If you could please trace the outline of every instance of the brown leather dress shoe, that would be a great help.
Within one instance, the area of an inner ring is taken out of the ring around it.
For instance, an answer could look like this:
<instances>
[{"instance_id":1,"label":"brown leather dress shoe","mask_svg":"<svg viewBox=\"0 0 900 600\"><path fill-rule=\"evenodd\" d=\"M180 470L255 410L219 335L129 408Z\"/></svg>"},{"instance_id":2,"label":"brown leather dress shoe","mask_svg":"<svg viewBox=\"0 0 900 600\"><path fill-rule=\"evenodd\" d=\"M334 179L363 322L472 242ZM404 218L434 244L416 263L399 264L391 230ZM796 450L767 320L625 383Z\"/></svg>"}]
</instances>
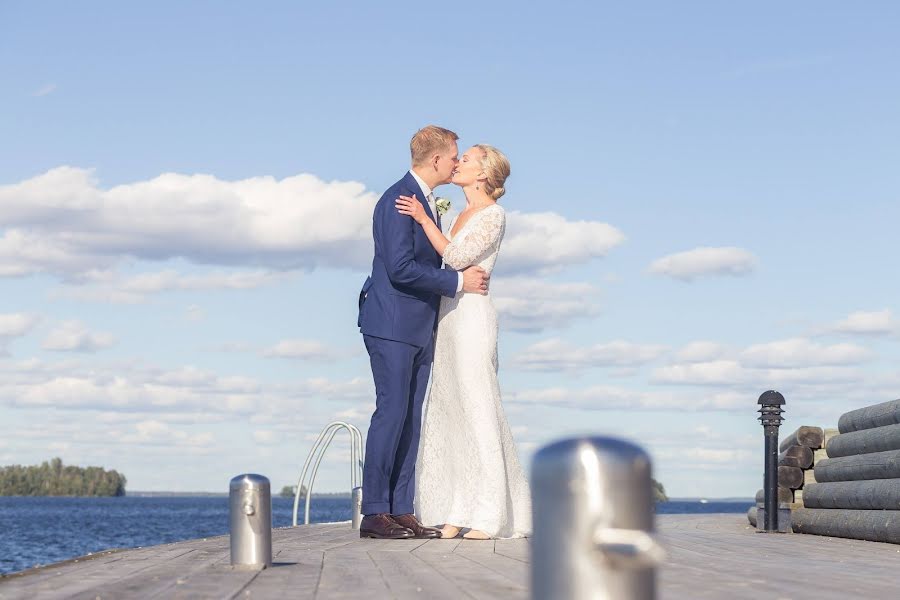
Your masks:
<instances>
[{"instance_id":1,"label":"brown leather dress shoe","mask_svg":"<svg viewBox=\"0 0 900 600\"><path fill-rule=\"evenodd\" d=\"M439 529L424 526L413 514L405 514L403 515L391 515L391 518L400 525L412 531L417 539L434 539L442 537Z\"/></svg>"},{"instance_id":2,"label":"brown leather dress shoe","mask_svg":"<svg viewBox=\"0 0 900 600\"><path fill-rule=\"evenodd\" d=\"M393 539L408 539L416 536L413 531L399 524L386 513L370 515L364 516L360 525L360 538Z\"/></svg>"}]
</instances>

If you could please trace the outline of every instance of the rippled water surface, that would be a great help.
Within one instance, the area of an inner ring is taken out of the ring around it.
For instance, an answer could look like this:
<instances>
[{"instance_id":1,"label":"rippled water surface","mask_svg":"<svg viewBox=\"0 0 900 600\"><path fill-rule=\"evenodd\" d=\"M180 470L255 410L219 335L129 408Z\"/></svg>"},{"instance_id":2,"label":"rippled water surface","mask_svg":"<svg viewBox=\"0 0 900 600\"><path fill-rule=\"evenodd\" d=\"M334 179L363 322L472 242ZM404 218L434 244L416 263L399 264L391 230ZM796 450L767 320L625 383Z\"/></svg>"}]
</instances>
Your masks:
<instances>
[{"instance_id":1,"label":"rippled water surface","mask_svg":"<svg viewBox=\"0 0 900 600\"><path fill-rule=\"evenodd\" d=\"M44 498L0 497L0 573L7 573L108 549L145 546L228 533L228 497L134 497L128 496L117 498ZM657 513L664 514L720 513L724 512L745 513L751 504L739 502L694 502L672 501L657 505ZM311 522L328 522L350 520L350 498L314 498L311 507ZM282 527L291 525L293 498L274 497L273 502L273 526Z\"/></svg>"}]
</instances>

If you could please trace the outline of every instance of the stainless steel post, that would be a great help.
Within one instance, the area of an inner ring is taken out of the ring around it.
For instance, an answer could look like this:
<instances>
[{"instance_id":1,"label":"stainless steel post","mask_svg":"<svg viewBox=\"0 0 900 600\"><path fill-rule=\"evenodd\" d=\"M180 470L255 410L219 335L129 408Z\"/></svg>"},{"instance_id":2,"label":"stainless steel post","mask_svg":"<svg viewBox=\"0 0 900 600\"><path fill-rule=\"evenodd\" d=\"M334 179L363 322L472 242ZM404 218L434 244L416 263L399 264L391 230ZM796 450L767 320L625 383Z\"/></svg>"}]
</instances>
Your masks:
<instances>
[{"instance_id":1,"label":"stainless steel post","mask_svg":"<svg viewBox=\"0 0 900 600\"><path fill-rule=\"evenodd\" d=\"M664 552L652 534L654 514L650 458L642 449L630 443L613 438L591 437L563 440L544 447L534 457L531 478L534 522L531 565L532 599L537 600L638 600L652 600L655 596L655 567L664 557Z\"/></svg>"},{"instance_id":2,"label":"stainless steel post","mask_svg":"<svg viewBox=\"0 0 900 600\"><path fill-rule=\"evenodd\" d=\"M270 482L266 477L255 474L243 474L235 477L231 480L229 490L230 514L230 537L231 565L238 567L262 569L272 565L272 527Z\"/></svg>"},{"instance_id":3,"label":"stainless steel post","mask_svg":"<svg viewBox=\"0 0 900 600\"><path fill-rule=\"evenodd\" d=\"M362 487L354 487L351 492L352 512L352 529L359 530L362 518L361 506L362 504Z\"/></svg>"}]
</instances>

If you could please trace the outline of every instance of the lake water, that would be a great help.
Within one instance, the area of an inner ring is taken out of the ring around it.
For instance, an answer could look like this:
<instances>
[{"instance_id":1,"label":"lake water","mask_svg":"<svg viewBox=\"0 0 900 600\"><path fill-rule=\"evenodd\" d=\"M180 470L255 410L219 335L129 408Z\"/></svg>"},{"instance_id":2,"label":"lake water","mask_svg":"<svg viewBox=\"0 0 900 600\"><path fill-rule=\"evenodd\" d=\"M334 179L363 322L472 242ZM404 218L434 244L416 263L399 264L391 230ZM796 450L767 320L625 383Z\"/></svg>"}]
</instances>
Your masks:
<instances>
[{"instance_id":1,"label":"lake water","mask_svg":"<svg viewBox=\"0 0 900 600\"><path fill-rule=\"evenodd\" d=\"M7 573L109 549L144 546L228 534L228 497L147 497L127 496L115 498L0 497L0 573ZM692 502L670 501L656 506L659 514L729 513L745 513L752 502ZM314 498L311 504L311 522L317 523L350 520L350 498ZM280 527L291 526L293 498L274 497L273 502L273 526ZM302 503L299 518L303 517Z\"/></svg>"}]
</instances>

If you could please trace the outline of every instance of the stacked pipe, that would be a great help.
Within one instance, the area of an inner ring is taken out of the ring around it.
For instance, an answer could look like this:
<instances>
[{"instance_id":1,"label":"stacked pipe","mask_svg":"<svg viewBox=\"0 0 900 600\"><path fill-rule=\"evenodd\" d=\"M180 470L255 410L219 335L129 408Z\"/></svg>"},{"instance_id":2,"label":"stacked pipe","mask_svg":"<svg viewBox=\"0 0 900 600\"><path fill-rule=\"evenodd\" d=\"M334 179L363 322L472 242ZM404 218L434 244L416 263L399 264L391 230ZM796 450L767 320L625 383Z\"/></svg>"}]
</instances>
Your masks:
<instances>
[{"instance_id":1,"label":"stacked pipe","mask_svg":"<svg viewBox=\"0 0 900 600\"><path fill-rule=\"evenodd\" d=\"M827 458L815 464L815 482L804 486L803 506L792 513L792 527L795 532L895 543L900 543L900 399L846 412L839 420L839 434L829 440L826 446Z\"/></svg>"},{"instance_id":2,"label":"stacked pipe","mask_svg":"<svg viewBox=\"0 0 900 600\"><path fill-rule=\"evenodd\" d=\"M803 507L803 489L808 482L813 481L813 470L816 460L824 457L820 452L825 443L826 431L819 427L809 426L801 426L779 444L778 473L778 496L777 500L779 509L788 509L792 511ZM748 511L748 521L756 527L757 510L764 507L764 490L760 489L756 494L755 503Z\"/></svg>"}]
</instances>

